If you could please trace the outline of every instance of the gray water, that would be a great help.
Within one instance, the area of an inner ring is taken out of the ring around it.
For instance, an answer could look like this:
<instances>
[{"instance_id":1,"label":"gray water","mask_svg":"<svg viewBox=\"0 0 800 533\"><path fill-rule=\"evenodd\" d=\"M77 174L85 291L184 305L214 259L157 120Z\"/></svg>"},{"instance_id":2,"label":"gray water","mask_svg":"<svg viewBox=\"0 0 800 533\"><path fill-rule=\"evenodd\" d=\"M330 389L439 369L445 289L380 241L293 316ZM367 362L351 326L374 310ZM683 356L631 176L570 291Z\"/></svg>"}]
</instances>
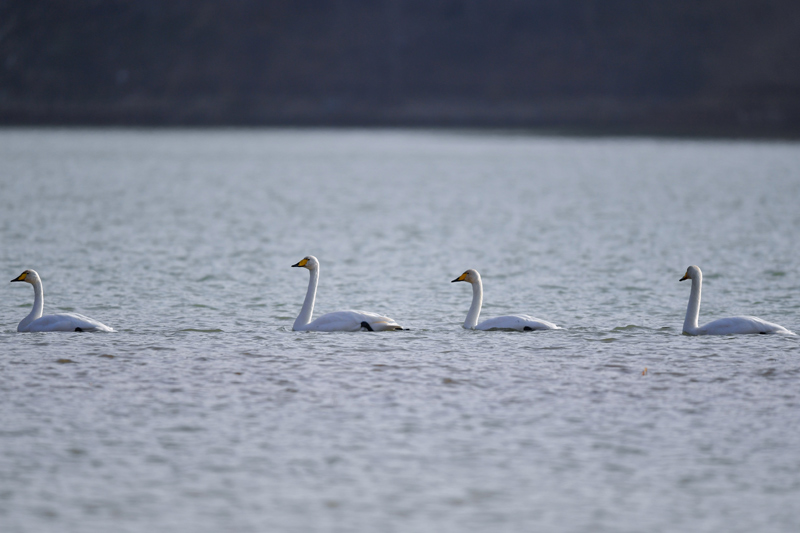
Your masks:
<instances>
[{"instance_id":1,"label":"gray water","mask_svg":"<svg viewBox=\"0 0 800 533\"><path fill-rule=\"evenodd\" d=\"M44 279L46 313L77 311L117 328L117 333L16 333L16 324L29 312L34 292L24 283L0 285L0 528L1 532L327 532L521 532L799 531L800 522L800 336L689 337L680 334L690 287L677 281L693 263L706 275L700 321L749 313L800 332L800 147L799 143L563 138L500 133L343 130L0 130L0 268L7 281L31 267ZM306 292L308 271L290 266L311 253L321 260L321 276L315 314L351 308L387 313L411 331L384 333L299 333L290 331ZM485 293L482 318L521 312L558 323L564 330L528 333L465 331L461 327L472 297L468 285L449 282L470 267L482 272Z\"/></svg>"}]
</instances>

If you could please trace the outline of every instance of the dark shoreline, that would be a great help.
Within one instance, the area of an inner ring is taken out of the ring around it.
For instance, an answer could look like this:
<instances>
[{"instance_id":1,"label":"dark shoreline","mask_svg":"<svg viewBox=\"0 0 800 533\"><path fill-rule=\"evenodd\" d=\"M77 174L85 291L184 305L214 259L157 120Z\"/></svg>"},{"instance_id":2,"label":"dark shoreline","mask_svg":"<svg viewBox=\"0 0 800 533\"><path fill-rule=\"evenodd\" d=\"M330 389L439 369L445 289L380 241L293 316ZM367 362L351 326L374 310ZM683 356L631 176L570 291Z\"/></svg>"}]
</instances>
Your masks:
<instances>
[{"instance_id":1,"label":"dark shoreline","mask_svg":"<svg viewBox=\"0 0 800 533\"><path fill-rule=\"evenodd\" d=\"M505 135L524 135L584 138L622 138L626 137L676 139L762 141L782 141L791 142L800 141L800 132L723 128L707 128L702 130L670 129L641 126L611 127L603 125L530 125L511 125L499 123L467 123L451 124L410 122L406 123L387 123L350 121L333 123L329 122L300 121L290 122L240 123L221 122L215 123L202 122L184 123L128 123L109 121L14 121L0 122L0 130L71 129L166 130L203 130L226 129L239 130L266 129L309 130L313 129L352 130L364 129L385 130L420 130L449 132L456 131L494 132Z\"/></svg>"},{"instance_id":2,"label":"dark shoreline","mask_svg":"<svg viewBox=\"0 0 800 533\"><path fill-rule=\"evenodd\" d=\"M689 0L632 4L623 0L535 1L394 0L286 3L275 0L188 0L105 3L92 0L52 3L0 1L0 125L196 127L411 127L532 129L577 134L757 138L800 138L800 3L784 0L769 2L712 0L701 5Z\"/></svg>"}]
</instances>

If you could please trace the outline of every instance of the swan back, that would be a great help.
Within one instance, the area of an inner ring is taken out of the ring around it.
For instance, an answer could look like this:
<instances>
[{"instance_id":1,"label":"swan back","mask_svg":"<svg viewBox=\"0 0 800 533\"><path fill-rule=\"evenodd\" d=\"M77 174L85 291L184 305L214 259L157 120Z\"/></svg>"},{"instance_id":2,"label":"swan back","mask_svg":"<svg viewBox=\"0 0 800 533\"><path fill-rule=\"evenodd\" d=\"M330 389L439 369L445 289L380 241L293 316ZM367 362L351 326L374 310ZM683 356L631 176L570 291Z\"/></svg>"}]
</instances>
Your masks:
<instances>
[{"instance_id":1,"label":"swan back","mask_svg":"<svg viewBox=\"0 0 800 533\"><path fill-rule=\"evenodd\" d=\"M561 329L556 324L526 315L507 315L488 319L477 325L474 329L483 330L501 329L523 331L529 331L555 329Z\"/></svg>"},{"instance_id":2,"label":"swan back","mask_svg":"<svg viewBox=\"0 0 800 533\"><path fill-rule=\"evenodd\" d=\"M61 314L45 315L28 324L23 330L18 327L18 331L23 332L38 332L61 331L73 332L77 331L84 332L96 331L111 332L115 330L89 317L76 313L65 313Z\"/></svg>"},{"instance_id":3,"label":"swan back","mask_svg":"<svg viewBox=\"0 0 800 533\"><path fill-rule=\"evenodd\" d=\"M331 332L341 331L350 332L356 332L364 330L373 331L383 331L404 330L396 321L391 318L370 312L354 310L327 313L319 317L310 323L294 328L297 331L308 331ZM364 327L365 322L370 328Z\"/></svg>"},{"instance_id":4,"label":"swan back","mask_svg":"<svg viewBox=\"0 0 800 533\"><path fill-rule=\"evenodd\" d=\"M781 326L756 317L748 316L738 316L719 319L708 323L698 328L696 334L705 335L757 334L780 333L793 335L794 333Z\"/></svg>"}]
</instances>

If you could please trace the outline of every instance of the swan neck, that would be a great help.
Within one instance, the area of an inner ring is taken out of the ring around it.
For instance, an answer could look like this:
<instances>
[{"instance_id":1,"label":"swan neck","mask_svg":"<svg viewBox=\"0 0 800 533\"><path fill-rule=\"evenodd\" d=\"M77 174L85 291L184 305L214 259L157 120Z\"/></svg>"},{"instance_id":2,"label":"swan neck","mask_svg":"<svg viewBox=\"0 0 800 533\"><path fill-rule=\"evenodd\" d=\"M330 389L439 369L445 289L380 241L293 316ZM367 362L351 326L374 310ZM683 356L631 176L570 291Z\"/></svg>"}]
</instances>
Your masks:
<instances>
[{"instance_id":1,"label":"swan neck","mask_svg":"<svg viewBox=\"0 0 800 533\"><path fill-rule=\"evenodd\" d=\"M474 329L478 322L479 316L481 311L483 294L482 281L479 279L472 283L473 295L472 302L463 326L466 329Z\"/></svg>"},{"instance_id":2,"label":"swan neck","mask_svg":"<svg viewBox=\"0 0 800 533\"><path fill-rule=\"evenodd\" d=\"M310 323L312 318L315 301L316 292L319 278L319 267L309 271L310 277L306 296L300 313L294 322L293 329L297 330Z\"/></svg>"},{"instance_id":3,"label":"swan neck","mask_svg":"<svg viewBox=\"0 0 800 533\"><path fill-rule=\"evenodd\" d=\"M18 331L23 331L29 324L42 316L43 312L43 286L40 280L36 280L33 284L35 297L32 309L28 316L21 321L18 326Z\"/></svg>"},{"instance_id":4,"label":"swan neck","mask_svg":"<svg viewBox=\"0 0 800 533\"><path fill-rule=\"evenodd\" d=\"M698 329L699 312L701 297L702 279L702 275L698 275L697 277L692 279L691 291L684 324L683 331L687 333L695 333Z\"/></svg>"}]
</instances>

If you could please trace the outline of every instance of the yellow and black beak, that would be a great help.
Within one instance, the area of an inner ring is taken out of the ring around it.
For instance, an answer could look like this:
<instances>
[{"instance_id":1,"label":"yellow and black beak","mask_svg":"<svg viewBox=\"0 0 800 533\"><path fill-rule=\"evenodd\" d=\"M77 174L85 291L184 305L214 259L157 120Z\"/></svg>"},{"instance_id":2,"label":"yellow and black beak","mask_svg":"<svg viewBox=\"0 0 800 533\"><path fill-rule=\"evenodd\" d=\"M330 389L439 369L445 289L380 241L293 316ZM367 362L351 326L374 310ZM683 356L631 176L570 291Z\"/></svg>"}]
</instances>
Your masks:
<instances>
[{"instance_id":1,"label":"yellow and black beak","mask_svg":"<svg viewBox=\"0 0 800 533\"><path fill-rule=\"evenodd\" d=\"M309 259L305 258L293 265L291 266L294 267L305 267L307 264Z\"/></svg>"},{"instance_id":2,"label":"yellow and black beak","mask_svg":"<svg viewBox=\"0 0 800 533\"><path fill-rule=\"evenodd\" d=\"M18 282L25 281L27 277L28 273L26 272L24 272L21 274L16 278L11 280L11 282Z\"/></svg>"},{"instance_id":3,"label":"yellow and black beak","mask_svg":"<svg viewBox=\"0 0 800 533\"><path fill-rule=\"evenodd\" d=\"M451 283L454 282L466 281L467 273L468 272L465 272L457 278L451 281Z\"/></svg>"},{"instance_id":4,"label":"yellow and black beak","mask_svg":"<svg viewBox=\"0 0 800 533\"><path fill-rule=\"evenodd\" d=\"M690 278L689 275L688 270L684 275L679 281L683 281Z\"/></svg>"}]
</instances>

